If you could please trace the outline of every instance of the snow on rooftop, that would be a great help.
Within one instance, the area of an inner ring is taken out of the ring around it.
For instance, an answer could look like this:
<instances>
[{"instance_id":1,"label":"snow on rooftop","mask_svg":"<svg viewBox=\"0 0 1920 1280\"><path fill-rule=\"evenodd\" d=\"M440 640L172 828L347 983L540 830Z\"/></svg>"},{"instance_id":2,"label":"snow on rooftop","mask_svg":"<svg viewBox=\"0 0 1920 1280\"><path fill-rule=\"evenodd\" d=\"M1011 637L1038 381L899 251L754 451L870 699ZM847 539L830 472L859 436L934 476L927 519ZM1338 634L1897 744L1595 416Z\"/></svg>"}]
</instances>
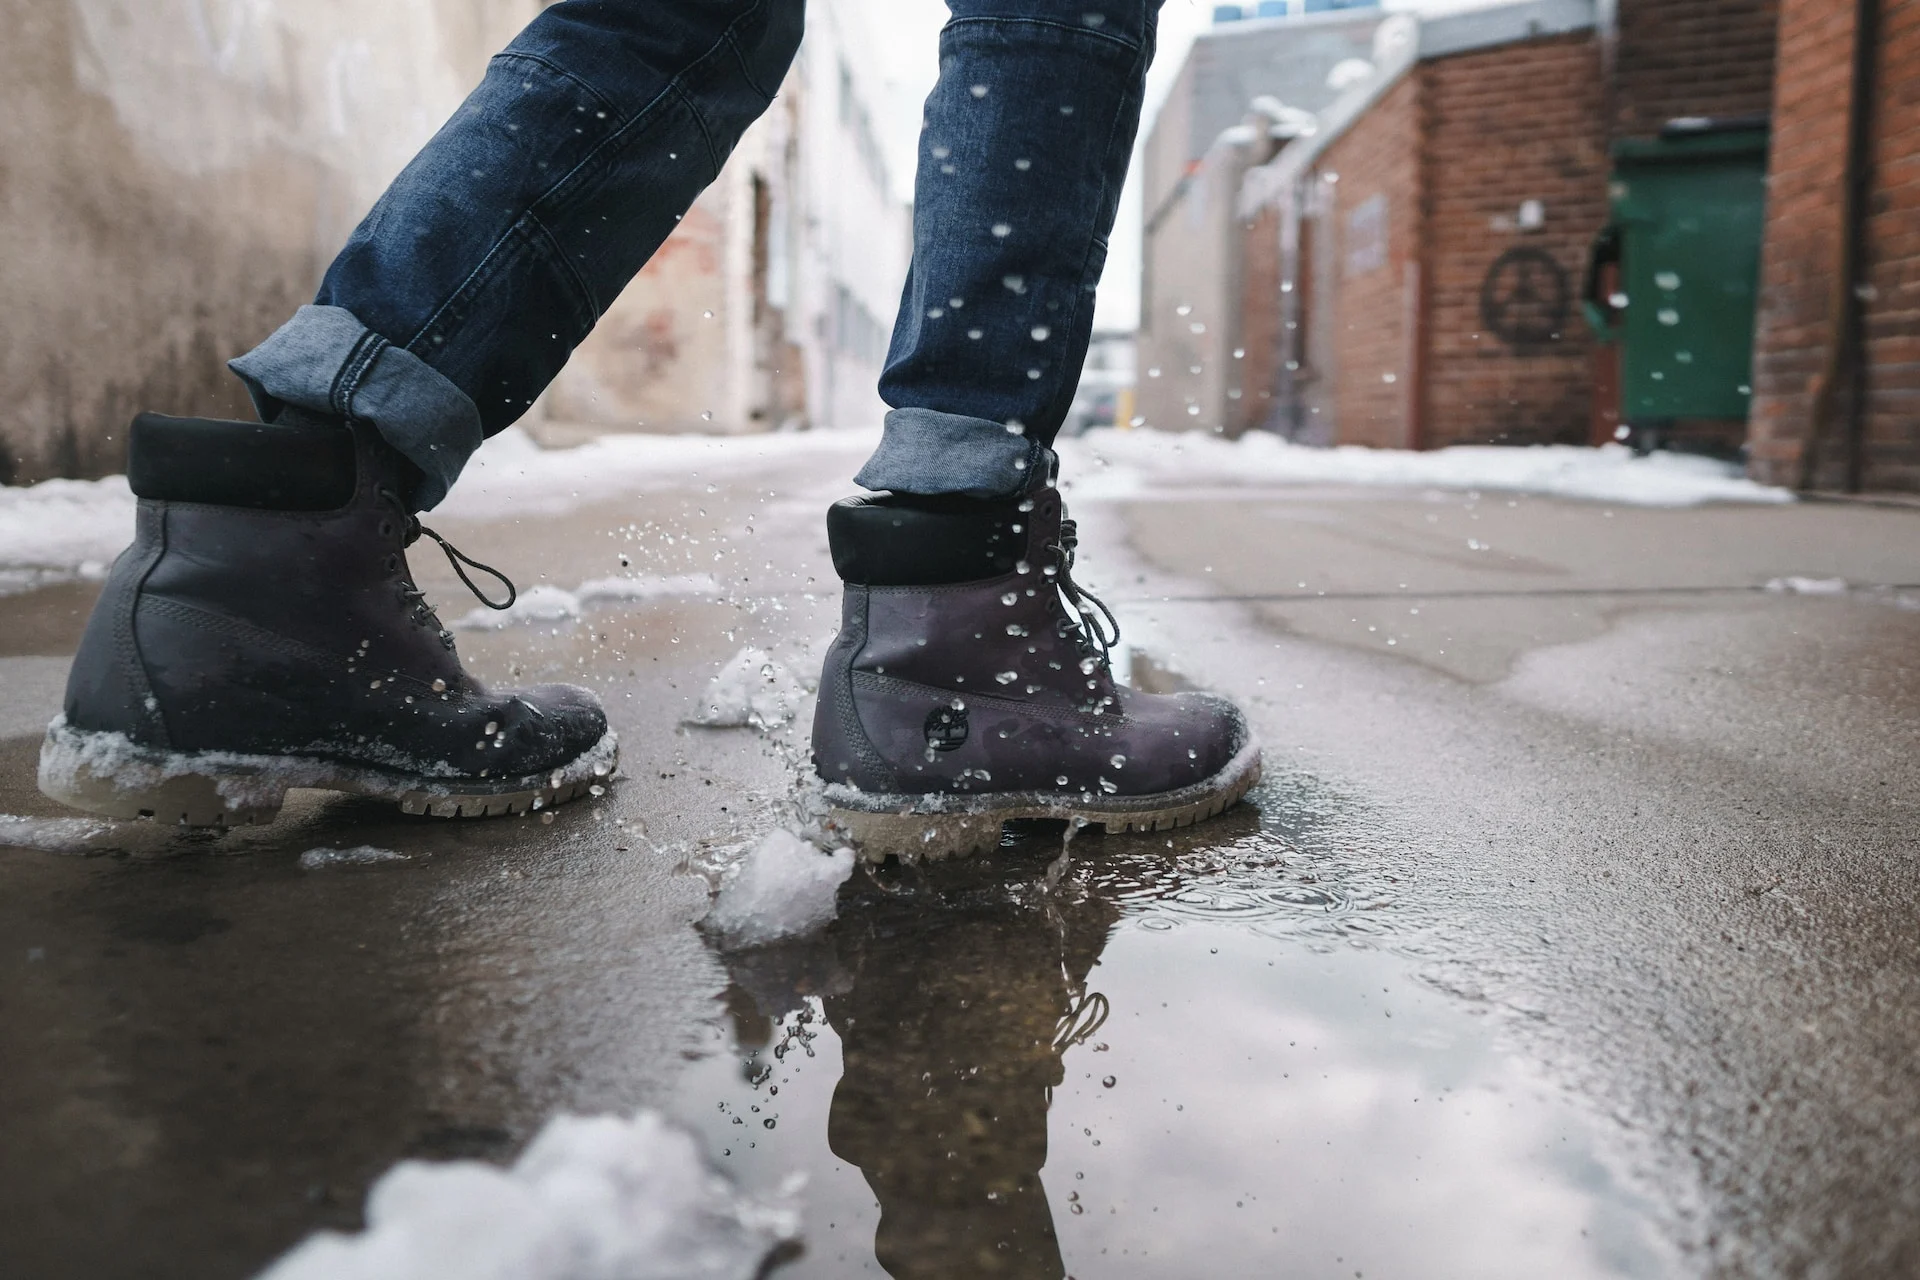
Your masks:
<instances>
[{"instance_id":1,"label":"snow on rooftop","mask_svg":"<svg viewBox=\"0 0 1920 1280\"><path fill-rule=\"evenodd\" d=\"M1103 429L1060 443L1063 479L1070 480L1075 497L1136 497L1157 487L1335 484L1405 488L1518 492L1631 506L1683 507L1712 502L1781 503L1794 501L1792 492L1749 481L1738 464L1665 452L1640 457L1624 446L1457 446L1427 452L1353 447L1317 448L1295 444L1268 433L1253 433L1235 441L1203 433Z\"/></svg>"},{"instance_id":2,"label":"snow on rooftop","mask_svg":"<svg viewBox=\"0 0 1920 1280\"><path fill-rule=\"evenodd\" d=\"M798 1235L798 1215L786 1204L767 1205L744 1195L706 1163L694 1137L650 1111L631 1118L554 1118L509 1169L469 1160L444 1163L405 1161L384 1175L368 1194L366 1231L356 1234L318 1232L266 1271L260 1280L673 1280L753 1280L775 1248Z\"/></svg>"}]
</instances>

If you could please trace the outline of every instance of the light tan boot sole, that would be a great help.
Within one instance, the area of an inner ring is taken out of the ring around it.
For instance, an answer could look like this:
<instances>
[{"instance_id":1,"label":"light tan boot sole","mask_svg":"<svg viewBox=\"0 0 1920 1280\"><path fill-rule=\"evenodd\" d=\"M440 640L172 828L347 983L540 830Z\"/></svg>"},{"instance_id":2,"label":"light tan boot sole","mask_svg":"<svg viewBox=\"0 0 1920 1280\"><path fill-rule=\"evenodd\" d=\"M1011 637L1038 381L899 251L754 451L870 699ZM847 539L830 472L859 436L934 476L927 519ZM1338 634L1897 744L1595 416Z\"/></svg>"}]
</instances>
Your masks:
<instances>
[{"instance_id":1,"label":"light tan boot sole","mask_svg":"<svg viewBox=\"0 0 1920 1280\"><path fill-rule=\"evenodd\" d=\"M1257 784L1263 771L1259 744L1250 742L1213 778L1177 791L1141 797L1070 794L1000 794L891 797L860 793L838 785L827 787L831 824L846 835L861 858L878 863L893 855L910 861L934 860L985 852L997 847L1006 821L1025 819L1063 819L1114 833L1158 831L1196 825L1234 806Z\"/></svg>"},{"instance_id":2,"label":"light tan boot sole","mask_svg":"<svg viewBox=\"0 0 1920 1280\"><path fill-rule=\"evenodd\" d=\"M40 756L38 783L43 794L68 807L114 819L143 819L190 827L229 827L270 823L278 814L289 789L308 788L391 799L407 814L471 818L519 814L551 807L588 793L611 777L618 764L618 740L611 731L593 748L569 764L545 774L495 779L440 779L310 758L209 752L177 754L139 746L120 734L73 730L60 717L49 728Z\"/></svg>"}]
</instances>

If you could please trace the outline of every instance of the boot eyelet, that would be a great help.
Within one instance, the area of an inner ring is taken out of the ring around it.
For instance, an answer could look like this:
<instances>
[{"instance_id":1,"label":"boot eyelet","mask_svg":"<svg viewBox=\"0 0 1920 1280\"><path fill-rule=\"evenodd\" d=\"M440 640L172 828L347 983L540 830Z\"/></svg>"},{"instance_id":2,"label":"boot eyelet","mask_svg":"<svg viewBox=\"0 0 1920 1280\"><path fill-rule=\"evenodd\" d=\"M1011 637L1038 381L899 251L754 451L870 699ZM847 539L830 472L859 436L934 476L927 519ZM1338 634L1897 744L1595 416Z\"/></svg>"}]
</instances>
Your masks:
<instances>
[{"instance_id":1,"label":"boot eyelet","mask_svg":"<svg viewBox=\"0 0 1920 1280\"><path fill-rule=\"evenodd\" d=\"M390 521L383 520L379 527L379 534L383 537L392 537L395 531L394 527Z\"/></svg>"}]
</instances>

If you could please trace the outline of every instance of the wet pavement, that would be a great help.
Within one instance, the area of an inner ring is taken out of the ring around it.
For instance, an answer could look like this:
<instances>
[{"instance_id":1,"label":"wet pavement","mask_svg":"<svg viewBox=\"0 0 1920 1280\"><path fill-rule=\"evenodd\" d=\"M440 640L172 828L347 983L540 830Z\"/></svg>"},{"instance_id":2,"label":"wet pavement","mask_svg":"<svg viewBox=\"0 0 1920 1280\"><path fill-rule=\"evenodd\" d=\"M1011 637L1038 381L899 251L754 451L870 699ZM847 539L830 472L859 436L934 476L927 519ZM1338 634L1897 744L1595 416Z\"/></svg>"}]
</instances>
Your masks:
<instances>
[{"instance_id":1,"label":"wet pavement","mask_svg":"<svg viewBox=\"0 0 1920 1280\"><path fill-rule=\"evenodd\" d=\"M1197 681L1247 699L1269 751L1270 775L1246 806L1190 833L1074 839L1044 823L1010 833L994 858L857 873L824 936L724 955L697 931L708 888L689 870L790 819L805 729L690 729L710 675L748 644L810 678L836 617L819 516L860 449L828 439L815 452L638 493L439 524L469 553L562 588L621 573L714 575L720 590L587 605L582 617L460 633L463 656L488 679L576 679L600 690L624 739L623 779L606 796L534 818L454 825L307 795L274 826L213 837L78 820L36 797L32 762L91 592L79 584L0 598L0 815L0 924L0 1228L8 1276L248 1276L317 1226L355 1227L368 1183L403 1157L509 1159L550 1115L660 1107L699 1132L718 1165L762 1191L806 1172L804 1245L779 1276L1170 1276L1909 1275L1920 1269L1920 962L1915 945L1920 784L1920 512L1820 506L1637 510L1541 499L1350 489L1157 489L1147 497L1076 503L1089 579L1127 623L1140 682ZM365 845L405 859L306 871L302 853ZM470 607L447 572L415 557L450 621Z\"/></svg>"}]
</instances>

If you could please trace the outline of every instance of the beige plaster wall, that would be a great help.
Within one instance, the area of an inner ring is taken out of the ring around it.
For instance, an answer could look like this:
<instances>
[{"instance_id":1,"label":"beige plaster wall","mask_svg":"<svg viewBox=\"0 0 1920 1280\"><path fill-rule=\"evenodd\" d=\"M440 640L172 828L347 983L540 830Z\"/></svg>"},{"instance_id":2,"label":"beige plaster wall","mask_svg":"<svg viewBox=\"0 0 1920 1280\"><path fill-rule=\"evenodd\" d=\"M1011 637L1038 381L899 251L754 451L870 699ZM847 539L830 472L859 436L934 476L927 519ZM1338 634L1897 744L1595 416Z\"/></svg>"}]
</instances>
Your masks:
<instances>
[{"instance_id":1,"label":"beige plaster wall","mask_svg":"<svg viewBox=\"0 0 1920 1280\"><path fill-rule=\"evenodd\" d=\"M122 428L137 410L240 414L246 404L223 362L258 341L309 295L334 248L402 165L479 79L487 58L539 9L531 0L0 0L0 234L0 483L111 472L123 466Z\"/></svg>"}]
</instances>

